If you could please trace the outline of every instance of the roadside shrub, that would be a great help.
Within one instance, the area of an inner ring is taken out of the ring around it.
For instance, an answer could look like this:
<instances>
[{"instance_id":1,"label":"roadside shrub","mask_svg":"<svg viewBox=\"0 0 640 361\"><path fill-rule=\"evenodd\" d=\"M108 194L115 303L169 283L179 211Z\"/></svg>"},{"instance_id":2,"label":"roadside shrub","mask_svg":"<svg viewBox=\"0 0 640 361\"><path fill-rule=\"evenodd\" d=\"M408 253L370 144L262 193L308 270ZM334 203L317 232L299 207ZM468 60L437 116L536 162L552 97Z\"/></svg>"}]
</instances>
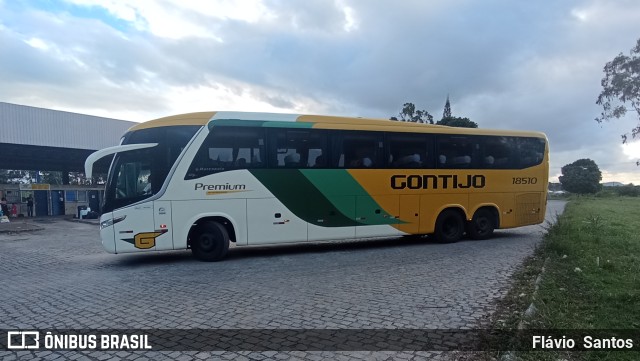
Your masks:
<instances>
[{"instance_id":1,"label":"roadside shrub","mask_svg":"<svg viewBox=\"0 0 640 361\"><path fill-rule=\"evenodd\" d=\"M613 187L606 187L604 188L596 194L596 197L603 198L609 198L618 196L618 193L611 188Z\"/></svg>"},{"instance_id":2,"label":"roadside shrub","mask_svg":"<svg viewBox=\"0 0 640 361\"><path fill-rule=\"evenodd\" d=\"M640 186L635 186L631 184L627 185L618 187L615 188L616 193L620 196L627 196L636 197L640 196Z\"/></svg>"}]
</instances>

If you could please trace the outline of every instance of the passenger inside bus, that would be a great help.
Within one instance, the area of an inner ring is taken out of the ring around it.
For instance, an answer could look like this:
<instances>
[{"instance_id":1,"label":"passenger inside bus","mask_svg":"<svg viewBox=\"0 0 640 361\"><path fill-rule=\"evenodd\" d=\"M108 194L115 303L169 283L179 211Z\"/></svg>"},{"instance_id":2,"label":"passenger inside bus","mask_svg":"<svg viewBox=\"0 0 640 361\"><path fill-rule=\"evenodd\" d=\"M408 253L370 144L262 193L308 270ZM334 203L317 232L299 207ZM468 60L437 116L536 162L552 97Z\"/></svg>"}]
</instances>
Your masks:
<instances>
[{"instance_id":1,"label":"passenger inside bus","mask_svg":"<svg viewBox=\"0 0 640 361\"><path fill-rule=\"evenodd\" d=\"M373 152L371 152L365 148L358 148L355 153L355 157L350 163L350 167L361 168L363 167L368 168L373 166L372 157L368 156Z\"/></svg>"},{"instance_id":2,"label":"passenger inside bus","mask_svg":"<svg viewBox=\"0 0 640 361\"><path fill-rule=\"evenodd\" d=\"M419 151L414 150L408 151L408 150L400 154L397 160L392 163L393 167L404 168L420 168L422 165L422 161Z\"/></svg>"},{"instance_id":3,"label":"passenger inside bus","mask_svg":"<svg viewBox=\"0 0 640 361\"><path fill-rule=\"evenodd\" d=\"M300 162L300 154L296 152L297 153L291 153L286 155L284 159L285 168L286 167L298 167Z\"/></svg>"},{"instance_id":4,"label":"passenger inside bus","mask_svg":"<svg viewBox=\"0 0 640 361\"><path fill-rule=\"evenodd\" d=\"M317 156L313 165L314 168L322 168L326 166L326 163L325 158L323 154L321 154Z\"/></svg>"}]
</instances>

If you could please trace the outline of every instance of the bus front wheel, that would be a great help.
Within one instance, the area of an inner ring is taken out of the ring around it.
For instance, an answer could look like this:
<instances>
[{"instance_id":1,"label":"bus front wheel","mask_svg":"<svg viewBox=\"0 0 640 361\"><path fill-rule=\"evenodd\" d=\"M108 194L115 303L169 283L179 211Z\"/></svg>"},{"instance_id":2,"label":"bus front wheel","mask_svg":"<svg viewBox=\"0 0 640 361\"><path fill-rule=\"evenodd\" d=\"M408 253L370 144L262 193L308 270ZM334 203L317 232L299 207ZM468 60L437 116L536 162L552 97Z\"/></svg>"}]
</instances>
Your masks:
<instances>
[{"instance_id":1,"label":"bus front wheel","mask_svg":"<svg viewBox=\"0 0 640 361\"><path fill-rule=\"evenodd\" d=\"M435 227L435 232L434 234L437 241L441 243L451 243L456 242L462 238L465 229L463 218L460 212L452 209L447 209L438 216Z\"/></svg>"},{"instance_id":2,"label":"bus front wheel","mask_svg":"<svg viewBox=\"0 0 640 361\"><path fill-rule=\"evenodd\" d=\"M191 247L193 255L198 259L202 261L218 261L223 259L227 254L229 247L229 236L225 227L220 223L213 221L207 221L197 226L195 233L195 237L191 239Z\"/></svg>"}]
</instances>

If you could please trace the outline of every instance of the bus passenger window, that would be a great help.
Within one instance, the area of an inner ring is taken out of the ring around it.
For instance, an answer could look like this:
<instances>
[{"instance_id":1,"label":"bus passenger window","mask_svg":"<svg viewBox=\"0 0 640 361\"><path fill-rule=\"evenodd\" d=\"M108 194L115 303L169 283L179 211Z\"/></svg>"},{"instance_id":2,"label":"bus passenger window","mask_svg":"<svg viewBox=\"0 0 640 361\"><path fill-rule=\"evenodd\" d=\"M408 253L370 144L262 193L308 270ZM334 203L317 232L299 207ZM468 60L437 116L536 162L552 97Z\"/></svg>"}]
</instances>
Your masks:
<instances>
[{"instance_id":1,"label":"bus passenger window","mask_svg":"<svg viewBox=\"0 0 640 361\"><path fill-rule=\"evenodd\" d=\"M429 168L433 167L432 162L429 157L431 152L432 143L430 140L432 136L422 134L387 133L386 137L389 153L388 163L387 166L391 168Z\"/></svg>"},{"instance_id":2,"label":"bus passenger window","mask_svg":"<svg viewBox=\"0 0 640 361\"><path fill-rule=\"evenodd\" d=\"M382 163L384 147L382 141L382 133L353 131L343 131L335 141L334 146L334 162L337 161L338 167L357 168L378 168Z\"/></svg>"},{"instance_id":3,"label":"bus passenger window","mask_svg":"<svg viewBox=\"0 0 640 361\"><path fill-rule=\"evenodd\" d=\"M264 139L263 130L258 128L240 127L214 127L209 134L198 151L184 179L193 179L220 172L237 169L258 168L265 166L262 160L264 152Z\"/></svg>"},{"instance_id":4,"label":"bus passenger window","mask_svg":"<svg viewBox=\"0 0 640 361\"><path fill-rule=\"evenodd\" d=\"M480 155L481 164L480 168L493 169L509 169L514 167L514 150L515 144L512 137L496 136L485 136L480 138L481 157Z\"/></svg>"},{"instance_id":5,"label":"bus passenger window","mask_svg":"<svg viewBox=\"0 0 640 361\"><path fill-rule=\"evenodd\" d=\"M325 130L304 129L273 128L269 130L270 144L270 161L272 167L281 168L308 168L319 167L316 165L318 157L326 152L327 134Z\"/></svg>"},{"instance_id":6,"label":"bus passenger window","mask_svg":"<svg viewBox=\"0 0 640 361\"><path fill-rule=\"evenodd\" d=\"M471 168L473 164L474 146L475 145L470 138L466 136L450 135L440 135L438 138L439 167L447 169L464 168Z\"/></svg>"},{"instance_id":7,"label":"bus passenger window","mask_svg":"<svg viewBox=\"0 0 640 361\"><path fill-rule=\"evenodd\" d=\"M541 163L544 157L545 147L545 140L541 138L518 138L518 145L520 156L520 167L525 168L537 165Z\"/></svg>"},{"instance_id":8,"label":"bus passenger window","mask_svg":"<svg viewBox=\"0 0 640 361\"><path fill-rule=\"evenodd\" d=\"M364 148L359 148L355 150L355 155L350 162L349 165L352 168L369 168L373 166L373 162L372 158L369 154L375 154L375 152L370 149Z\"/></svg>"}]
</instances>

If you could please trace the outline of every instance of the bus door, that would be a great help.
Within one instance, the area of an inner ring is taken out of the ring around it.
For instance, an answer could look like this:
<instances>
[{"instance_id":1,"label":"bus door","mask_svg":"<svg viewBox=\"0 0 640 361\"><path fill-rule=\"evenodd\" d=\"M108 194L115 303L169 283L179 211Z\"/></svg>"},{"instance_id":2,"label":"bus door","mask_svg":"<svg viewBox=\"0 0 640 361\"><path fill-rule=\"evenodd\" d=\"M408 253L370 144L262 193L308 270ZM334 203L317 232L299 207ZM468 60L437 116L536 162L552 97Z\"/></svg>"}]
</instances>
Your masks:
<instances>
[{"instance_id":1,"label":"bus door","mask_svg":"<svg viewBox=\"0 0 640 361\"><path fill-rule=\"evenodd\" d=\"M141 153L129 152L117 155L115 170L114 184L115 200L117 201L134 203L129 206L114 210L112 214L116 252L134 252L147 250L168 249L160 240L171 237L163 236L169 226L167 222L164 229L160 229L160 224L156 224L154 217L157 215L159 221L166 219L167 213L170 218L170 208L168 202L160 202L156 206L154 201L143 201L152 195L152 160ZM156 247L157 243L161 244L165 247Z\"/></svg>"},{"instance_id":2,"label":"bus door","mask_svg":"<svg viewBox=\"0 0 640 361\"><path fill-rule=\"evenodd\" d=\"M103 149L91 154L85 161L85 176L91 177L94 163L105 156L117 153L113 161L107 188L112 202L115 206L113 211L104 213L101 217L101 237L103 241L103 246L110 252L119 253L161 249L172 249L172 245L168 246L163 241L168 238L166 242L171 243L170 235L163 238L170 226L166 219L171 216L169 204L163 203L156 206L154 201L149 200L162 183L159 179L159 168L154 165L154 155L149 148L157 147L158 143L145 143L122 145ZM154 217L158 212L158 224ZM167 226L167 230L161 228L163 224ZM109 243L112 238L114 243Z\"/></svg>"}]
</instances>

